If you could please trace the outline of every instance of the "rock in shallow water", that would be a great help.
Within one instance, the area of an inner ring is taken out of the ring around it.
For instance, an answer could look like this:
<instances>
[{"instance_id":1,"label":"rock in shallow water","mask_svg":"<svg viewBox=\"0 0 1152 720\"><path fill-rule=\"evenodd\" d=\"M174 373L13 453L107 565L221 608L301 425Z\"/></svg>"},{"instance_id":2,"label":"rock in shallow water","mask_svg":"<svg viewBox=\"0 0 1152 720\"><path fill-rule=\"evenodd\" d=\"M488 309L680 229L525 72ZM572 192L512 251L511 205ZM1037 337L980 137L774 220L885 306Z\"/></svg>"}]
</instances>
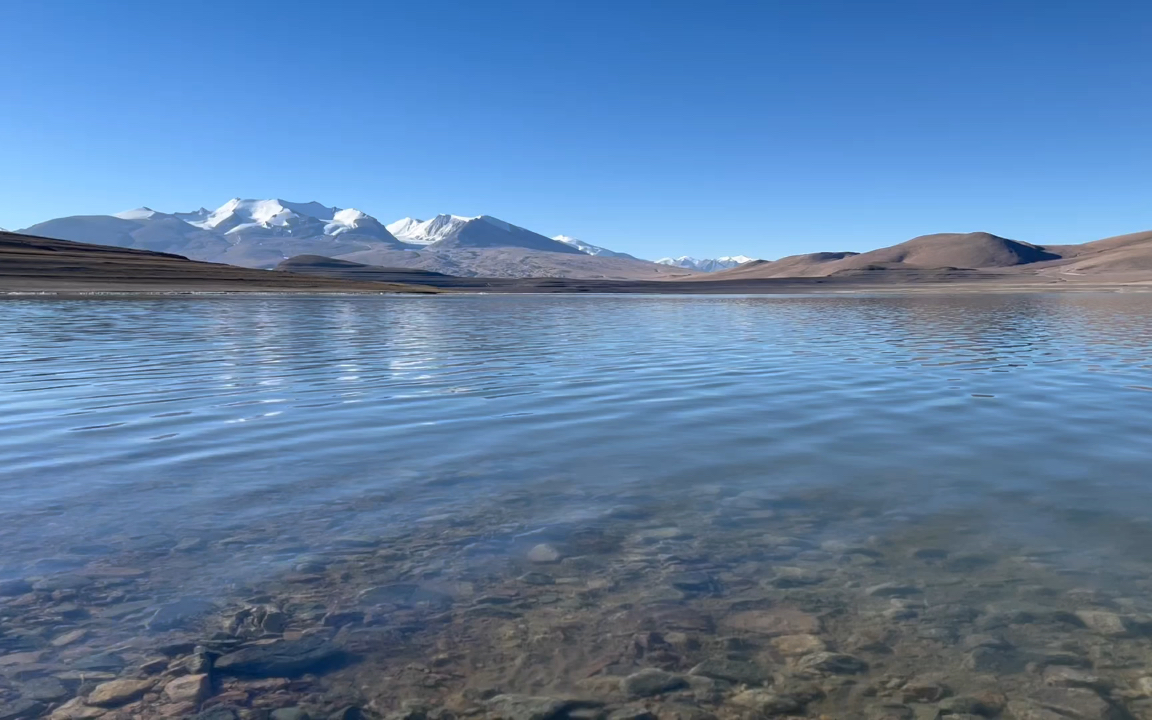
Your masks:
<instances>
[{"instance_id":1,"label":"rock in shallow water","mask_svg":"<svg viewBox=\"0 0 1152 720\"><path fill-rule=\"evenodd\" d=\"M1004 674L1015 674L1023 671L1027 663L1025 656L1013 651L997 649L992 647L978 647L967 655L962 664L965 669L977 672Z\"/></svg>"},{"instance_id":2,"label":"rock in shallow water","mask_svg":"<svg viewBox=\"0 0 1152 720\"><path fill-rule=\"evenodd\" d=\"M805 657L800 660L798 666L802 669L834 674L859 674L867 671L868 667L867 663L860 659L850 655L830 652L819 652Z\"/></svg>"},{"instance_id":3,"label":"rock in shallow water","mask_svg":"<svg viewBox=\"0 0 1152 720\"><path fill-rule=\"evenodd\" d=\"M787 635L774 638L771 643L776 650L786 657L795 657L825 651L826 643L815 635L805 634Z\"/></svg>"},{"instance_id":4,"label":"rock in shallow water","mask_svg":"<svg viewBox=\"0 0 1152 720\"><path fill-rule=\"evenodd\" d=\"M152 688L153 680L121 679L104 683L96 687L86 700L87 704L102 707L115 707L126 704L142 696Z\"/></svg>"},{"instance_id":5,"label":"rock in shallow water","mask_svg":"<svg viewBox=\"0 0 1152 720\"><path fill-rule=\"evenodd\" d=\"M214 604L206 600L195 598L185 598L159 607L146 624L147 629L159 631L178 628L185 625L199 617L208 613L217 608Z\"/></svg>"},{"instance_id":6,"label":"rock in shallow water","mask_svg":"<svg viewBox=\"0 0 1152 720\"><path fill-rule=\"evenodd\" d=\"M550 697L504 694L493 697L486 703L489 716L493 720L551 720L561 715L566 710L574 705L571 701Z\"/></svg>"},{"instance_id":7,"label":"rock in shallow water","mask_svg":"<svg viewBox=\"0 0 1152 720\"><path fill-rule=\"evenodd\" d=\"M78 697L65 703L55 710L50 716L51 720L91 720L103 716L108 712L107 709L91 707L83 703L83 698Z\"/></svg>"},{"instance_id":8,"label":"rock in shallow water","mask_svg":"<svg viewBox=\"0 0 1152 720\"><path fill-rule=\"evenodd\" d=\"M224 706L218 706L201 712L193 716L188 720L237 720L237 714L235 708Z\"/></svg>"},{"instance_id":9,"label":"rock in shallow water","mask_svg":"<svg viewBox=\"0 0 1152 720\"><path fill-rule=\"evenodd\" d=\"M526 557L530 562L542 564L546 564L558 562L562 558L562 554L553 546L549 544L539 544L530 549Z\"/></svg>"},{"instance_id":10,"label":"rock in shallow water","mask_svg":"<svg viewBox=\"0 0 1152 720\"><path fill-rule=\"evenodd\" d=\"M181 677L171 681L164 688L164 695L174 702L188 702L198 704L208 697L210 690L209 678L207 674L196 674Z\"/></svg>"},{"instance_id":11,"label":"rock in shallow water","mask_svg":"<svg viewBox=\"0 0 1152 720\"><path fill-rule=\"evenodd\" d=\"M1035 693L1026 700L1015 700L1007 704L1009 711L1015 720L1102 720L1121 720L1125 715L1093 691L1081 689L1057 688L1046 688Z\"/></svg>"},{"instance_id":12,"label":"rock in shallow water","mask_svg":"<svg viewBox=\"0 0 1152 720\"><path fill-rule=\"evenodd\" d=\"M1125 619L1114 613L1102 611L1080 611L1075 613L1076 617L1089 629L1101 635L1109 637L1122 637L1130 634L1131 629Z\"/></svg>"},{"instance_id":13,"label":"rock in shallow water","mask_svg":"<svg viewBox=\"0 0 1152 720\"><path fill-rule=\"evenodd\" d=\"M630 697L635 698L647 697L687 687L687 682L684 677L654 668L649 668L626 677L621 682L621 687L624 693Z\"/></svg>"},{"instance_id":14,"label":"rock in shallow water","mask_svg":"<svg viewBox=\"0 0 1152 720\"><path fill-rule=\"evenodd\" d=\"M13 579L11 580L0 580L0 597L13 597L25 594L32 591L32 586L27 582L21 579Z\"/></svg>"},{"instance_id":15,"label":"rock in shallow water","mask_svg":"<svg viewBox=\"0 0 1152 720\"><path fill-rule=\"evenodd\" d=\"M293 677L309 672L319 672L337 665L342 659L342 652L328 641L316 636L310 636L296 640L281 640L267 644L251 645L218 658L214 665L215 670L223 674L252 677Z\"/></svg>"},{"instance_id":16,"label":"rock in shallow water","mask_svg":"<svg viewBox=\"0 0 1152 720\"><path fill-rule=\"evenodd\" d=\"M44 709L43 703L29 699L18 699L8 703L0 701L0 720L23 720L40 717Z\"/></svg>"},{"instance_id":17,"label":"rock in shallow water","mask_svg":"<svg viewBox=\"0 0 1152 720\"><path fill-rule=\"evenodd\" d=\"M749 685L759 685L763 683L767 675L763 669L751 662L721 658L714 658L703 661L690 670L690 675L701 676L736 683L741 683Z\"/></svg>"},{"instance_id":18,"label":"rock in shallow water","mask_svg":"<svg viewBox=\"0 0 1152 720\"><path fill-rule=\"evenodd\" d=\"M736 612L724 619L725 624L732 629L764 635L793 635L818 633L821 628L820 620L816 617L798 610L782 608L767 610L752 610Z\"/></svg>"},{"instance_id":19,"label":"rock in shallow water","mask_svg":"<svg viewBox=\"0 0 1152 720\"><path fill-rule=\"evenodd\" d=\"M50 677L33 678L23 684L20 689L20 693L23 698L37 701L54 702L59 701L71 695L64 685L58 679Z\"/></svg>"},{"instance_id":20,"label":"rock in shallow water","mask_svg":"<svg viewBox=\"0 0 1152 720\"><path fill-rule=\"evenodd\" d=\"M741 692L730 699L733 704L750 709L762 715L778 715L798 713L803 710L803 704L796 698L786 695L780 695L767 690L754 689Z\"/></svg>"}]
</instances>

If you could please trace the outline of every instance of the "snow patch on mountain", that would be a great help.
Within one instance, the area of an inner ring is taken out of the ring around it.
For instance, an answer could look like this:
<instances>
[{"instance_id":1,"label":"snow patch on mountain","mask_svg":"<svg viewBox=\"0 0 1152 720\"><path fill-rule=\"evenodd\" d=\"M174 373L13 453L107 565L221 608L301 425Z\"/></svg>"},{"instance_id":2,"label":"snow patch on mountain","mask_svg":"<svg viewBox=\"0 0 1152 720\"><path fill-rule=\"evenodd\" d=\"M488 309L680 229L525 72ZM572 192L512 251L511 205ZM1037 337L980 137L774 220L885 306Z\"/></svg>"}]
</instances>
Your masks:
<instances>
[{"instance_id":1,"label":"snow patch on mountain","mask_svg":"<svg viewBox=\"0 0 1152 720\"><path fill-rule=\"evenodd\" d=\"M386 228L394 237L401 238L409 236L414 230L414 229L424 221L409 217L407 217L386 225Z\"/></svg>"},{"instance_id":2,"label":"snow patch on mountain","mask_svg":"<svg viewBox=\"0 0 1152 720\"><path fill-rule=\"evenodd\" d=\"M115 217L126 220L142 220L151 218L158 214L157 212L147 207L142 207L134 209L120 212L113 215Z\"/></svg>"},{"instance_id":3,"label":"snow patch on mountain","mask_svg":"<svg viewBox=\"0 0 1152 720\"><path fill-rule=\"evenodd\" d=\"M690 256L670 257L662 258L654 262L660 264L708 272L712 272L732 268L754 260L755 259L742 255L727 256L711 259L698 259Z\"/></svg>"},{"instance_id":4,"label":"snow patch on mountain","mask_svg":"<svg viewBox=\"0 0 1152 720\"><path fill-rule=\"evenodd\" d=\"M379 225L377 220L359 210L350 208L335 212L331 221L324 226L324 235L335 235L356 230L365 226L370 227Z\"/></svg>"},{"instance_id":5,"label":"snow patch on mountain","mask_svg":"<svg viewBox=\"0 0 1152 720\"><path fill-rule=\"evenodd\" d=\"M404 242L413 244L426 245L445 239L461 228L466 223L479 218L467 217L448 214L440 214L429 220L423 221L406 218L388 226L393 235ZM390 229L396 227L396 232Z\"/></svg>"},{"instance_id":6,"label":"snow patch on mountain","mask_svg":"<svg viewBox=\"0 0 1152 720\"><path fill-rule=\"evenodd\" d=\"M623 253L614 251L588 243L573 237L564 235L556 235L552 239L563 243L573 247L588 255L604 257L616 257L633 258L633 256Z\"/></svg>"},{"instance_id":7,"label":"snow patch on mountain","mask_svg":"<svg viewBox=\"0 0 1152 720\"><path fill-rule=\"evenodd\" d=\"M193 225L227 234L262 230L293 234L306 228L313 231L320 225L331 222L338 209L327 207L315 202L303 203L293 203L277 199L262 200L234 198L217 209L202 221L191 221Z\"/></svg>"}]
</instances>

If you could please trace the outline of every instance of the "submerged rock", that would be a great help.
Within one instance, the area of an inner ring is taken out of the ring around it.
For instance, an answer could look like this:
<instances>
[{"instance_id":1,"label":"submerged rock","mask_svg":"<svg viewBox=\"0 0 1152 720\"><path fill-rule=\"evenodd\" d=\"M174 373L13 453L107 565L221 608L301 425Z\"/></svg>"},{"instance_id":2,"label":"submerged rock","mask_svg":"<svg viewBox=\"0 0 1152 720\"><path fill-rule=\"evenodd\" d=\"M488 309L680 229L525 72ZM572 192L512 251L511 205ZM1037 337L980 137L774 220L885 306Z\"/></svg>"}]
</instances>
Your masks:
<instances>
[{"instance_id":1,"label":"submerged rock","mask_svg":"<svg viewBox=\"0 0 1152 720\"><path fill-rule=\"evenodd\" d=\"M34 700L25 698L6 702L0 701L0 720L31 720L29 719L40 717L45 708L44 703Z\"/></svg>"},{"instance_id":2,"label":"submerged rock","mask_svg":"<svg viewBox=\"0 0 1152 720\"><path fill-rule=\"evenodd\" d=\"M687 680L682 676L653 668L649 668L628 676L621 681L621 688L626 695L635 698L647 697L687 687Z\"/></svg>"},{"instance_id":3,"label":"submerged rock","mask_svg":"<svg viewBox=\"0 0 1152 720\"><path fill-rule=\"evenodd\" d=\"M120 679L98 685L87 698L86 704L102 707L115 707L126 704L141 697L153 687L153 680L147 679Z\"/></svg>"},{"instance_id":4,"label":"submerged rock","mask_svg":"<svg viewBox=\"0 0 1152 720\"><path fill-rule=\"evenodd\" d=\"M820 619L802 611L785 608L776 608L768 610L752 610L737 612L727 617L724 621L727 626L737 630L766 635L793 635L818 633L821 629Z\"/></svg>"},{"instance_id":5,"label":"submerged rock","mask_svg":"<svg viewBox=\"0 0 1152 720\"><path fill-rule=\"evenodd\" d=\"M689 671L690 675L701 676L736 683L740 683L748 685L759 685L763 683L767 675L763 669L751 662L721 658L713 658L702 662L694 667Z\"/></svg>"},{"instance_id":6,"label":"submerged rock","mask_svg":"<svg viewBox=\"0 0 1152 720\"><path fill-rule=\"evenodd\" d=\"M555 563L559 561L562 557L561 552L553 546L549 544L538 544L529 550L527 554L527 558L530 562L542 564Z\"/></svg>"},{"instance_id":7,"label":"submerged rock","mask_svg":"<svg viewBox=\"0 0 1152 720\"><path fill-rule=\"evenodd\" d=\"M210 690L209 678L207 674L196 674L181 677L171 681L164 688L164 695L174 702L189 702L198 704L208 697Z\"/></svg>"},{"instance_id":8,"label":"submerged rock","mask_svg":"<svg viewBox=\"0 0 1152 720\"><path fill-rule=\"evenodd\" d=\"M828 652L820 652L802 658L797 665L802 669L834 674L858 674L868 671L868 664L860 659L847 654Z\"/></svg>"},{"instance_id":9,"label":"submerged rock","mask_svg":"<svg viewBox=\"0 0 1152 720\"><path fill-rule=\"evenodd\" d=\"M84 703L83 698L78 697L63 704L50 714L51 720L91 720L105 715L108 711L103 708L91 707ZM8 720L4 715L0 714L0 718Z\"/></svg>"},{"instance_id":10,"label":"submerged rock","mask_svg":"<svg viewBox=\"0 0 1152 720\"><path fill-rule=\"evenodd\" d=\"M1079 611L1074 614L1087 628L1101 635L1112 637L1122 637L1130 634L1131 628L1124 618L1114 613L1102 611Z\"/></svg>"},{"instance_id":11,"label":"submerged rock","mask_svg":"<svg viewBox=\"0 0 1152 720\"><path fill-rule=\"evenodd\" d=\"M1009 711L1016 720L1054 720L1071 718L1075 720L1119 720L1125 715L1092 690L1065 688L1045 688L1034 693L1025 700L1012 701L1008 705Z\"/></svg>"},{"instance_id":12,"label":"submerged rock","mask_svg":"<svg viewBox=\"0 0 1152 720\"><path fill-rule=\"evenodd\" d=\"M551 720L559 716L572 705L571 701L551 697L518 695L514 694L502 694L494 697L486 702L489 716L493 720Z\"/></svg>"},{"instance_id":13,"label":"submerged rock","mask_svg":"<svg viewBox=\"0 0 1152 720\"><path fill-rule=\"evenodd\" d=\"M749 709L763 715L781 715L798 713L803 710L804 704L797 698L787 695L781 695L767 690L757 689L751 689L740 693L732 697L730 702L735 705Z\"/></svg>"},{"instance_id":14,"label":"submerged rock","mask_svg":"<svg viewBox=\"0 0 1152 720\"><path fill-rule=\"evenodd\" d=\"M56 702L72 695L61 681L56 678L49 677L33 678L20 686L20 693L23 698L37 701Z\"/></svg>"},{"instance_id":15,"label":"submerged rock","mask_svg":"<svg viewBox=\"0 0 1152 720\"><path fill-rule=\"evenodd\" d=\"M642 705L637 704L635 705L626 705L611 711L607 716L607 720L657 720L656 716L647 708Z\"/></svg>"},{"instance_id":16,"label":"submerged rock","mask_svg":"<svg viewBox=\"0 0 1152 720\"><path fill-rule=\"evenodd\" d=\"M819 637L809 634L799 634L797 635L787 635L774 638L771 643L776 650L786 657L796 657L826 651L826 644Z\"/></svg>"},{"instance_id":17,"label":"submerged rock","mask_svg":"<svg viewBox=\"0 0 1152 720\"><path fill-rule=\"evenodd\" d=\"M214 665L215 671L228 675L256 677L293 677L309 672L318 672L338 663L343 653L330 642L314 635L297 640L281 640L266 644L251 645L218 658Z\"/></svg>"},{"instance_id":18,"label":"submerged rock","mask_svg":"<svg viewBox=\"0 0 1152 720\"><path fill-rule=\"evenodd\" d=\"M147 622L146 627L151 630L167 630L181 627L202 616L216 609L216 605L204 599L192 598L185 598L159 607Z\"/></svg>"},{"instance_id":19,"label":"submerged rock","mask_svg":"<svg viewBox=\"0 0 1152 720\"><path fill-rule=\"evenodd\" d=\"M937 707L941 714L952 716L962 715L973 716L993 716L999 714L1003 705L1002 699L993 700L992 698L987 698L970 695L959 695L941 700Z\"/></svg>"},{"instance_id":20,"label":"submerged rock","mask_svg":"<svg viewBox=\"0 0 1152 720\"><path fill-rule=\"evenodd\" d=\"M13 597L32 592L32 585L22 579L11 579L9 580L0 580L0 597Z\"/></svg>"},{"instance_id":21,"label":"submerged rock","mask_svg":"<svg viewBox=\"0 0 1152 720\"><path fill-rule=\"evenodd\" d=\"M962 664L963 668L976 672L1002 674L1015 674L1023 671L1027 663L1026 659L1017 652L989 647L978 647L969 653L965 658Z\"/></svg>"}]
</instances>

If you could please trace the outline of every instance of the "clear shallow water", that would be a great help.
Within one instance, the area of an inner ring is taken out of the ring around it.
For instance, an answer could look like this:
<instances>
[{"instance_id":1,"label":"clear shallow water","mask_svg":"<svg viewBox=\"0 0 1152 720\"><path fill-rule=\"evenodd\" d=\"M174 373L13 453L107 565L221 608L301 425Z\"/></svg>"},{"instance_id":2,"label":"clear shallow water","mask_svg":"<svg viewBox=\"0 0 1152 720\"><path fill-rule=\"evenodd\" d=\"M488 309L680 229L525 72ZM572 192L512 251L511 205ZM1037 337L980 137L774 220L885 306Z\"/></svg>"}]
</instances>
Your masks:
<instances>
[{"instance_id":1,"label":"clear shallow water","mask_svg":"<svg viewBox=\"0 0 1152 720\"><path fill-rule=\"evenodd\" d=\"M425 299L329 298L9 301L4 304L0 372L0 519L8 536L34 544L64 534L71 540L242 523L255 517L294 516L382 491L402 494L372 517L347 518L348 526L407 522L437 507L491 500L500 493L540 483L579 487L610 507L617 492L681 493L703 483L778 489L819 486L884 498L897 510L985 502L989 491L1019 490L1058 507L1089 505L1133 517L1146 516L1152 496L1152 300L1143 296L1016 295L895 298L476 297ZM559 515L597 512L590 506L555 508ZM21 558L5 552L5 571L18 570Z\"/></svg>"},{"instance_id":2,"label":"clear shallow water","mask_svg":"<svg viewBox=\"0 0 1152 720\"><path fill-rule=\"evenodd\" d=\"M0 306L0 577L37 579L105 567L131 567L151 577L131 598L166 601L194 595L225 604L354 549L384 545L393 553L444 542L408 568L353 568L346 595L397 577L480 586L479 572L502 578L523 572L526 551L551 542L566 555L593 557L577 568L593 579L633 556L612 554L634 542L662 549L652 573L739 567L794 556L754 548L720 563L735 530L793 535L826 549L844 543L932 544L949 552L1020 556L1086 586L1124 594L1144 587L1152 544L1152 296L1046 295L879 297L703 297L205 298L4 301ZM691 603L697 588L673 582L671 593L648 601ZM120 641L139 625L111 623L92 635ZM931 573L903 568L899 580L924 583Z\"/></svg>"}]
</instances>

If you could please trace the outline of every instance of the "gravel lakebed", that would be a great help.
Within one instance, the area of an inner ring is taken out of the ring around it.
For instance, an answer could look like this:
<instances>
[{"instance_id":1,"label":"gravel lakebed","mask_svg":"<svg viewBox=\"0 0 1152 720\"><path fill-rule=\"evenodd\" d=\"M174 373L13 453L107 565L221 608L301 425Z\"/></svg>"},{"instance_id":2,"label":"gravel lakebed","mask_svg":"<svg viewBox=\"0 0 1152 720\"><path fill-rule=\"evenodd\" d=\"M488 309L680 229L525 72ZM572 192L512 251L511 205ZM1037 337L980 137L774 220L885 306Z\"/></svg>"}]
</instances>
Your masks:
<instances>
[{"instance_id":1,"label":"gravel lakebed","mask_svg":"<svg viewBox=\"0 0 1152 720\"><path fill-rule=\"evenodd\" d=\"M176 718L277 720L379 718L394 720L695 720L777 718L1095 720L1152 719L1152 599L1146 526L1076 525L1061 541L999 532L994 519L976 509L912 513L826 491L782 495L703 484L684 498L618 497L579 518L540 523L540 503L585 503L576 489L519 492L376 532L345 533L330 509L289 526L270 521L188 535L165 534L46 549L0 581L0 720L42 717L65 719Z\"/></svg>"}]
</instances>

